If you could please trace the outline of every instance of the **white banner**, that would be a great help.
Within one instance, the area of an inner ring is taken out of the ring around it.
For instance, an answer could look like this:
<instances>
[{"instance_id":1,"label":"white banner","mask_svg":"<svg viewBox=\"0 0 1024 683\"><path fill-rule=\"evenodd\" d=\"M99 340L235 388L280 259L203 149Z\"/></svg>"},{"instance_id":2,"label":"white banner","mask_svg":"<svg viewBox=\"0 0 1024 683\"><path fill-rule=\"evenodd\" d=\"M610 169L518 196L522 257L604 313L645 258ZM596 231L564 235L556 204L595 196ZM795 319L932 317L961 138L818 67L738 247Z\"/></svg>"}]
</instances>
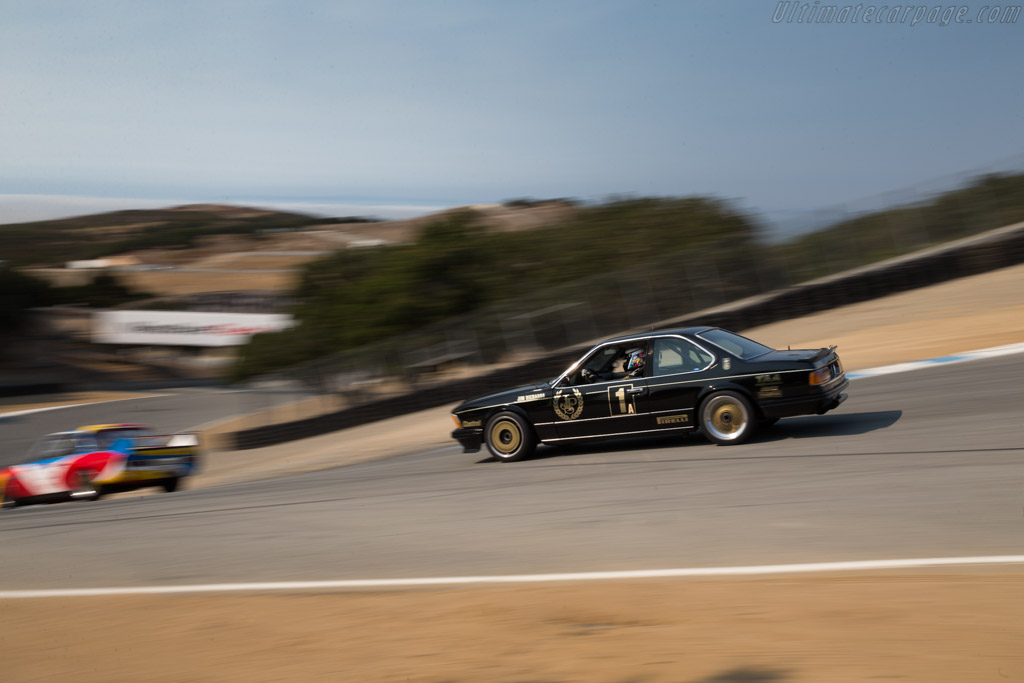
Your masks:
<instances>
[{"instance_id":1,"label":"white banner","mask_svg":"<svg viewBox=\"0 0 1024 683\"><path fill-rule=\"evenodd\" d=\"M110 310L96 313L93 318L93 341L99 343L150 345L201 346L222 346L245 344L253 334L284 329L292 326L294 322L291 316L286 314L215 313L207 312Z\"/></svg>"}]
</instances>

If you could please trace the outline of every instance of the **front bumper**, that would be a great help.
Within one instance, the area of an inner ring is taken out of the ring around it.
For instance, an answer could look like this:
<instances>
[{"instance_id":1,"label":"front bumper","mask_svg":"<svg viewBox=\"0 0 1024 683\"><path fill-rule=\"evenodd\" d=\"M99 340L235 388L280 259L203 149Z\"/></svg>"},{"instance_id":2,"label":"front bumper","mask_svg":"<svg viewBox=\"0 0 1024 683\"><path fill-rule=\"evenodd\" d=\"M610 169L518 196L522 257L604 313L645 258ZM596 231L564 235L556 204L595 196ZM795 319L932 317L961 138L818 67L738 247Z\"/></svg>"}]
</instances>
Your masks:
<instances>
[{"instance_id":1,"label":"front bumper","mask_svg":"<svg viewBox=\"0 0 1024 683\"><path fill-rule=\"evenodd\" d=\"M480 450L482 443L482 431L478 429L458 428L452 432L451 436L463 446L464 452L476 452Z\"/></svg>"}]
</instances>

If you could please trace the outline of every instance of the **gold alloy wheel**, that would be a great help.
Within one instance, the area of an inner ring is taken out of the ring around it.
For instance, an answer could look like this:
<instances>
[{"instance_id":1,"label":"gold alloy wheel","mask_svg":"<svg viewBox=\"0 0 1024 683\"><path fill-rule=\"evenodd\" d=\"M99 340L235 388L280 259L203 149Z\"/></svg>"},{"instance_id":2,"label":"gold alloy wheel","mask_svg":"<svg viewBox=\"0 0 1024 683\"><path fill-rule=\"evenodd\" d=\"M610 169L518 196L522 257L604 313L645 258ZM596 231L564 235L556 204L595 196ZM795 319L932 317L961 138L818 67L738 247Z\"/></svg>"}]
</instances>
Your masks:
<instances>
[{"instance_id":1,"label":"gold alloy wheel","mask_svg":"<svg viewBox=\"0 0 1024 683\"><path fill-rule=\"evenodd\" d=\"M520 426L514 421L508 418L504 418L497 421L490 427L489 438L488 440L489 444L499 457L513 455L519 448L522 443L522 432Z\"/></svg>"},{"instance_id":2,"label":"gold alloy wheel","mask_svg":"<svg viewBox=\"0 0 1024 683\"><path fill-rule=\"evenodd\" d=\"M704 411L704 427L714 436L723 441L731 441L737 439L746 431L749 421L748 409L739 399L729 395L719 395L711 397Z\"/></svg>"}]
</instances>

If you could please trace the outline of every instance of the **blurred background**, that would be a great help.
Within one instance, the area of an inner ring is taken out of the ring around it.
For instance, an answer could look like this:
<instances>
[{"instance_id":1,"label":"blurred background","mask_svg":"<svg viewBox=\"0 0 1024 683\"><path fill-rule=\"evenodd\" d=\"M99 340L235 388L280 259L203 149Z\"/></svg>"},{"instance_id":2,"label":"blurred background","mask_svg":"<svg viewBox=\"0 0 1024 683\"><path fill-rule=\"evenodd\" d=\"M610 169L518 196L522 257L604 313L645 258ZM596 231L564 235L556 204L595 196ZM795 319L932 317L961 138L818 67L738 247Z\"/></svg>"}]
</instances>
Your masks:
<instances>
[{"instance_id":1,"label":"blurred background","mask_svg":"<svg viewBox=\"0 0 1024 683\"><path fill-rule=\"evenodd\" d=\"M0 384L6 394L74 388L137 388L186 384L233 385L255 396L244 411L272 408L274 392L314 399L307 408L264 412L260 420L271 424L419 392L472 377L510 378L502 369L528 367L519 380L535 380L577 348L609 335L684 322L763 322L811 312L837 302L819 295L781 298L777 294L881 262L886 274L857 300L965 273L932 263L908 275L888 261L1024 220L1024 162L1018 117L1024 93L1015 87L1020 28L1014 8L965 9L963 22L909 12L867 20L786 12L785 3L730 2L711 4L592 2L498 6L469 2L307 3L300 12L285 3L189 3L173 6L44 2L4 5L0 36L0 76L10 97L0 115L0 307ZM712 312L767 294L776 297L770 314L724 319ZM1019 241L990 247L1002 256L973 270L1015 262Z\"/></svg>"}]
</instances>

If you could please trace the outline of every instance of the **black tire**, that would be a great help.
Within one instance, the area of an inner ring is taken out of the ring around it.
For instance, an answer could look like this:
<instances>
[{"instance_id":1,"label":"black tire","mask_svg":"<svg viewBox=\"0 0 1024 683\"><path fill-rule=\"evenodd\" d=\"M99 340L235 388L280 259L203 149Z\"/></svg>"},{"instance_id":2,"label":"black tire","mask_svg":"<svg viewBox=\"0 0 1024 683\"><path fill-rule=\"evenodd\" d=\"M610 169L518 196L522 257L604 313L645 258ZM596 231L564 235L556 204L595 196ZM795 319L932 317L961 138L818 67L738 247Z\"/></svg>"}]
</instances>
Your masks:
<instances>
[{"instance_id":1,"label":"black tire","mask_svg":"<svg viewBox=\"0 0 1024 683\"><path fill-rule=\"evenodd\" d=\"M181 479L180 477L175 477L167 479L161 481L161 486L166 493L172 493L179 489L180 485Z\"/></svg>"},{"instance_id":2,"label":"black tire","mask_svg":"<svg viewBox=\"0 0 1024 683\"><path fill-rule=\"evenodd\" d=\"M523 417L516 413L509 411L503 411L492 417L487 423L484 433L484 440L490 453L498 460L504 462L513 462L525 459L532 455L537 445L537 439L532 427Z\"/></svg>"},{"instance_id":3,"label":"black tire","mask_svg":"<svg viewBox=\"0 0 1024 683\"><path fill-rule=\"evenodd\" d=\"M741 394L731 391L719 391L707 397L701 405L700 414L700 427L706 438L717 445L734 445L742 443L749 439L757 427L756 415L750 401Z\"/></svg>"}]
</instances>

